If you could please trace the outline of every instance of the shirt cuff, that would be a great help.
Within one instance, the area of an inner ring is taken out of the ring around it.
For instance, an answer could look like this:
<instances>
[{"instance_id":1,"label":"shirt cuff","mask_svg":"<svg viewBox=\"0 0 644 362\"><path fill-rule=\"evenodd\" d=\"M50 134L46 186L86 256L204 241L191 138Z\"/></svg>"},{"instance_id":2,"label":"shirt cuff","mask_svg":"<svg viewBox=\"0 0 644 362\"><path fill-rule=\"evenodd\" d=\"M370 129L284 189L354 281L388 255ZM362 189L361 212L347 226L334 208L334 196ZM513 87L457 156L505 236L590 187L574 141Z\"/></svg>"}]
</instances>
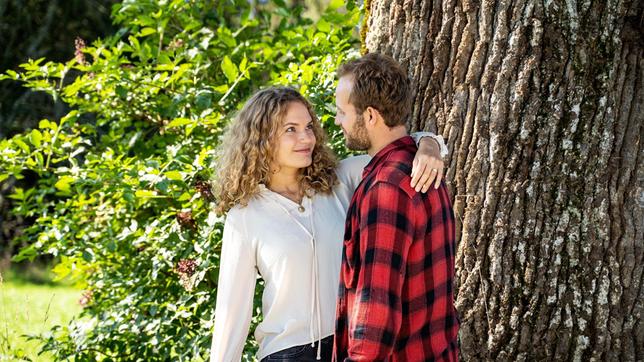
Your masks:
<instances>
[{"instance_id":1,"label":"shirt cuff","mask_svg":"<svg viewBox=\"0 0 644 362\"><path fill-rule=\"evenodd\" d=\"M440 155L443 159L447 156L449 152L447 146L444 141L444 139L441 135L437 135L431 132L415 132L410 135L418 146L420 141L424 137L430 137L434 139L439 145Z\"/></svg>"}]
</instances>

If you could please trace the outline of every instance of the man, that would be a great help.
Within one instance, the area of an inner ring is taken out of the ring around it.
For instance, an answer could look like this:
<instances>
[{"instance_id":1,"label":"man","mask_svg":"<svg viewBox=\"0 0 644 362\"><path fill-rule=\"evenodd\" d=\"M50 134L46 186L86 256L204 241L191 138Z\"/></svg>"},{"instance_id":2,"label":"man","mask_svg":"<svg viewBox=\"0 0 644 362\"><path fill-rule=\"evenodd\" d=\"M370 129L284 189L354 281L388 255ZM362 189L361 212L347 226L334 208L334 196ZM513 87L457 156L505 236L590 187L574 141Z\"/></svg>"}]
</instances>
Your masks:
<instances>
[{"instance_id":1,"label":"man","mask_svg":"<svg viewBox=\"0 0 644 362\"><path fill-rule=\"evenodd\" d=\"M339 80L336 92L337 124L342 127L348 148L356 150L366 150L373 158L364 170L362 182L355 191L347 216L336 320L334 361L457 361L457 342L458 322L453 300L453 286L455 243L454 216L447 190L443 182L438 188L431 187L427 193L419 193L410 186L411 166L416 149L414 141L408 136L405 124L411 107L411 92L407 76L394 60L384 55L370 54L341 66L338 72Z\"/></svg>"}]
</instances>

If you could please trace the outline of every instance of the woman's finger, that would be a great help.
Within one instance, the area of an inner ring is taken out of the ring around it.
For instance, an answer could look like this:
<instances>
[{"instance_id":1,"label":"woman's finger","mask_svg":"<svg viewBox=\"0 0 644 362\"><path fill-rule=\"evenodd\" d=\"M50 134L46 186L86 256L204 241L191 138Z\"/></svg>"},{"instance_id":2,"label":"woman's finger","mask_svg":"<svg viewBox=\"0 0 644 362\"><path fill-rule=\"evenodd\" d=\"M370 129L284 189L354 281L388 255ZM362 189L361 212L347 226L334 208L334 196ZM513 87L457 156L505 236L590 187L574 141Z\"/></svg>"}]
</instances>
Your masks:
<instances>
[{"instance_id":1,"label":"woman's finger","mask_svg":"<svg viewBox=\"0 0 644 362\"><path fill-rule=\"evenodd\" d=\"M441 168L440 172L438 172L434 185L435 189L438 189L441 183L443 176L443 171Z\"/></svg>"},{"instance_id":2,"label":"woman's finger","mask_svg":"<svg viewBox=\"0 0 644 362\"><path fill-rule=\"evenodd\" d=\"M421 177L424 173L426 170L426 164L422 162L418 162L413 168L412 173L412 177L410 185L412 188L416 188Z\"/></svg>"},{"instance_id":3,"label":"woman's finger","mask_svg":"<svg viewBox=\"0 0 644 362\"><path fill-rule=\"evenodd\" d=\"M415 191L419 192L423 189L426 184L431 183L435 176L435 173L432 168L425 168L418 182L415 187Z\"/></svg>"},{"instance_id":4,"label":"woman's finger","mask_svg":"<svg viewBox=\"0 0 644 362\"><path fill-rule=\"evenodd\" d=\"M434 181L437 176L439 172L439 170L435 168L430 168L429 170L430 176L427 180L427 181L423 186L421 192L424 193L428 191L428 190L434 182Z\"/></svg>"}]
</instances>

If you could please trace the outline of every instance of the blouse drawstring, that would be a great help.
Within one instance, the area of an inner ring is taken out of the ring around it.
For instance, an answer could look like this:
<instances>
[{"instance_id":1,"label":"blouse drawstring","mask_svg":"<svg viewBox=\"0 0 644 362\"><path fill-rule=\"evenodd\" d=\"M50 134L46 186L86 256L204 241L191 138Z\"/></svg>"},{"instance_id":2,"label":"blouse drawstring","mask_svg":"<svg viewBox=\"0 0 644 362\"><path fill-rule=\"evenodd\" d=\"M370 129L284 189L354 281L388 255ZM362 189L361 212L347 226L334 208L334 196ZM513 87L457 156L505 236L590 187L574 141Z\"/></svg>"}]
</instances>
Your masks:
<instances>
[{"instance_id":1,"label":"blouse drawstring","mask_svg":"<svg viewBox=\"0 0 644 362\"><path fill-rule=\"evenodd\" d=\"M314 266L314 272L316 284L315 285L315 296L317 315L318 337L319 338L316 359L321 361L321 340L322 336L321 325L321 310L319 292L320 288L319 283L319 269L317 253L317 244L315 241L314 237L312 237L313 248ZM316 234L315 230L315 226L313 218L313 211L311 207L310 218L311 226L313 235Z\"/></svg>"},{"instance_id":2,"label":"blouse drawstring","mask_svg":"<svg viewBox=\"0 0 644 362\"><path fill-rule=\"evenodd\" d=\"M284 210L286 214L292 218L305 232L310 238L313 249L313 261L311 277L311 284L314 289L311 296L311 315L314 319L309 326L309 331L311 342L311 347L315 347L315 339L314 324L317 324L318 336L320 339L322 334L321 323L321 316L319 292L319 275L317 251L317 244L315 240L315 229L313 217L313 211L311 207L309 217L311 225L311 232L298 220L282 205L278 202L274 202ZM321 338L318 342L317 354L316 359L321 361Z\"/></svg>"}]
</instances>

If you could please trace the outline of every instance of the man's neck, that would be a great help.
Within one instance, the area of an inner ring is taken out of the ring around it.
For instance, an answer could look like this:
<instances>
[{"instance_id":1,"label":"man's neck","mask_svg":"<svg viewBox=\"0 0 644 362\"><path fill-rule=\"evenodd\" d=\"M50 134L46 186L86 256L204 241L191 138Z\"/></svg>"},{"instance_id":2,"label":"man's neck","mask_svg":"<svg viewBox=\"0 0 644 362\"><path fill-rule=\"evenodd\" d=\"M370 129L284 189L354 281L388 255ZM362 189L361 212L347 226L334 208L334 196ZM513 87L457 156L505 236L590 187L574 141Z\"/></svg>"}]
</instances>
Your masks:
<instances>
[{"instance_id":1,"label":"man's neck","mask_svg":"<svg viewBox=\"0 0 644 362\"><path fill-rule=\"evenodd\" d=\"M405 125L401 125L392 128L384 127L381 129L377 130L370 135L371 140L371 146L368 151L368 154L373 157L381 150L391 143L399 139L408 135Z\"/></svg>"}]
</instances>

